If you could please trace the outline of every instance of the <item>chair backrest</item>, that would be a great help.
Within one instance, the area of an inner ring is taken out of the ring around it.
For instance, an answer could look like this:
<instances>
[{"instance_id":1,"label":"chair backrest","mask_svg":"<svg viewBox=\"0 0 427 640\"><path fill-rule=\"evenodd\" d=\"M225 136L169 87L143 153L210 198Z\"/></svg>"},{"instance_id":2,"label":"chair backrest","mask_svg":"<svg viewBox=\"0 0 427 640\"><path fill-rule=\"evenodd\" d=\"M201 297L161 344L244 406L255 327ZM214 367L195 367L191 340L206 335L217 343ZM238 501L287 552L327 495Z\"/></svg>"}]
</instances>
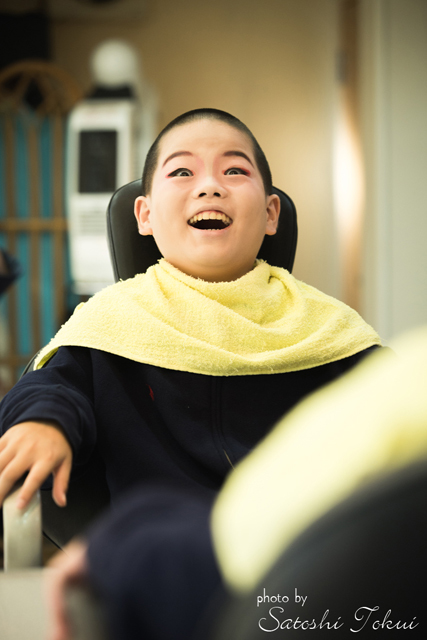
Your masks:
<instances>
[{"instance_id":1,"label":"chair backrest","mask_svg":"<svg viewBox=\"0 0 427 640\"><path fill-rule=\"evenodd\" d=\"M138 273L142 273L159 260L162 256L152 236L142 236L138 234L136 220L134 214L134 201L142 192L141 180L136 180L125 185L116 191L110 201L107 212L107 228L111 258L116 281L132 277ZM281 205L280 221L277 233L273 236L266 236L259 252L258 257L263 259L272 265L285 268L291 273L295 256L297 240L297 218L295 206L291 199L281 190L274 187L273 191L280 197Z\"/></svg>"}]
</instances>

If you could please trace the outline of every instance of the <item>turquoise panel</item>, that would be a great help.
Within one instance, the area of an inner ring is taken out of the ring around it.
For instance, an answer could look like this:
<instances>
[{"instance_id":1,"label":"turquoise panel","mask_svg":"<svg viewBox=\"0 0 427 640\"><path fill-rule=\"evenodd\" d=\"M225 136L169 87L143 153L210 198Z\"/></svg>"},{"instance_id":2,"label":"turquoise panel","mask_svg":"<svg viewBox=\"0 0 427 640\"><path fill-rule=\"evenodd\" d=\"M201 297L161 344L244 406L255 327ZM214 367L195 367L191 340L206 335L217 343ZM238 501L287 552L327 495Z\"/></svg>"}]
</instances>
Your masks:
<instances>
[{"instance_id":1,"label":"turquoise panel","mask_svg":"<svg viewBox=\"0 0 427 640\"><path fill-rule=\"evenodd\" d=\"M40 250L41 262L40 266L41 286L40 312L41 316L41 339L43 345L47 344L56 332L57 328L55 321L55 306L54 293L53 270L53 243L51 234L43 233L40 239Z\"/></svg>"},{"instance_id":2,"label":"turquoise panel","mask_svg":"<svg viewBox=\"0 0 427 640\"><path fill-rule=\"evenodd\" d=\"M6 179L5 151L4 128L4 121L0 118L0 219L6 217L6 185L5 187Z\"/></svg>"},{"instance_id":3,"label":"turquoise panel","mask_svg":"<svg viewBox=\"0 0 427 640\"><path fill-rule=\"evenodd\" d=\"M18 308L17 319L17 349L19 355L32 355L33 350L31 324L31 306L29 269L30 253L30 242L28 233L22 233L17 235L17 257L21 265L22 271L22 275L16 283Z\"/></svg>"},{"instance_id":4,"label":"turquoise panel","mask_svg":"<svg viewBox=\"0 0 427 640\"><path fill-rule=\"evenodd\" d=\"M8 296L4 295L0 297L0 316L2 324L5 325L7 324L8 312Z\"/></svg>"},{"instance_id":5,"label":"turquoise panel","mask_svg":"<svg viewBox=\"0 0 427 640\"><path fill-rule=\"evenodd\" d=\"M6 325L8 316L8 296L3 294L0 298L0 314L1 322ZM6 237L4 233L0 233L0 248L6 249L7 243Z\"/></svg>"},{"instance_id":6,"label":"turquoise panel","mask_svg":"<svg viewBox=\"0 0 427 640\"><path fill-rule=\"evenodd\" d=\"M39 143L39 149L40 185L40 213L41 217L46 218L52 217L53 188L52 173L52 128L51 121L45 117L40 126Z\"/></svg>"},{"instance_id":7,"label":"turquoise panel","mask_svg":"<svg viewBox=\"0 0 427 640\"><path fill-rule=\"evenodd\" d=\"M64 245L65 283L64 283L66 295L66 305L67 319L73 312L76 306L82 301L80 296L73 291L72 284L71 268L70 263L69 246L68 239L65 239Z\"/></svg>"},{"instance_id":8,"label":"turquoise panel","mask_svg":"<svg viewBox=\"0 0 427 640\"><path fill-rule=\"evenodd\" d=\"M33 344L32 327L34 319L34 311L32 307L30 278L31 254L30 237L28 233L19 233L16 237L15 256L21 265L22 275L14 284L17 300L17 353L30 359L38 345ZM13 155L14 191L17 217L23 219L30 216L30 170L28 136L29 127L35 124L35 114L24 112L13 117L14 131L14 151ZM55 314L53 234L45 232L40 234L40 263L39 267L40 281L40 310L41 342L46 345L59 328ZM47 117L37 123L37 168L40 217L50 219L53 215L53 157L52 153L53 131L51 120ZM6 216L5 182L6 178L4 127L4 122L0 117L0 218ZM68 241L64 239L63 255L65 280L64 289L59 295L67 295L66 308L71 312L81 299L71 292L71 280L68 253ZM7 319L7 296L0 298L0 317ZM0 247L8 248L5 234L0 234ZM58 319L62 324L67 317Z\"/></svg>"},{"instance_id":9,"label":"turquoise panel","mask_svg":"<svg viewBox=\"0 0 427 640\"><path fill-rule=\"evenodd\" d=\"M15 125L15 195L17 211L17 217L22 218L28 217L29 213L29 187L30 183L29 170L28 147L25 122L26 119L20 115L14 117Z\"/></svg>"}]
</instances>

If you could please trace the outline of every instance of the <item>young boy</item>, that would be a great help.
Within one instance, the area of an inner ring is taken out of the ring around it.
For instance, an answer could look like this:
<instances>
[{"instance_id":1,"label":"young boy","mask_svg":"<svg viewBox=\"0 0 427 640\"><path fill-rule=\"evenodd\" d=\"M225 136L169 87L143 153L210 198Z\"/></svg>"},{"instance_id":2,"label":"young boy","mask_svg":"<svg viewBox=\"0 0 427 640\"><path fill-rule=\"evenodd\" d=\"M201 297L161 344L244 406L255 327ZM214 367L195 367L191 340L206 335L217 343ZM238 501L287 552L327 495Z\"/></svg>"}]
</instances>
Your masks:
<instances>
[{"instance_id":1,"label":"young boy","mask_svg":"<svg viewBox=\"0 0 427 640\"><path fill-rule=\"evenodd\" d=\"M294 279L287 271L255 260L265 234L274 234L278 225L280 201L272 192L271 174L265 156L249 129L230 114L212 109L200 109L179 116L162 131L148 154L143 177L143 195L134 202L139 234L153 234L164 259L145 273L102 290L76 313L41 354L38 370L27 374L4 399L0 409L2 436L0 440L0 504L17 479L29 472L20 492L20 503L23 508L37 488L53 472L53 497L57 504L64 507L71 467L88 465L95 448L103 458L112 499L139 482L156 481L213 492L218 490L228 472L271 428L277 420L307 394L344 373L381 342L376 334L355 312L339 302Z\"/></svg>"}]
</instances>

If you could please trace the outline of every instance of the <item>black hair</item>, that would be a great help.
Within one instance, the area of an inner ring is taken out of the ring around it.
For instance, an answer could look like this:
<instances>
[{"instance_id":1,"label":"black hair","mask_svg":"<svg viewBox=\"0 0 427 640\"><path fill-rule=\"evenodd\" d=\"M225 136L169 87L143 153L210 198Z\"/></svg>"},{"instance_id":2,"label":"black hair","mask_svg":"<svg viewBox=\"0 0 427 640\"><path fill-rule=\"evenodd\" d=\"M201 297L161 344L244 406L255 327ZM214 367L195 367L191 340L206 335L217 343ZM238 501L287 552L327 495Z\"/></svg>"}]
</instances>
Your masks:
<instances>
[{"instance_id":1,"label":"black hair","mask_svg":"<svg viewBox=\"0 0 427 640\"><path fill-rule=\"evenodd\" d=\"M159 144L164 135L177 126L183 125L198 120L208 119L221 121L246 134L251 141L255 160L263 181L266 195L272 194L272 178L270 168L265 155L259 144L252 133L244 123L234 116L224 111L211 108L201 108L186 112L172 120L159 134L147 153L142 178L142 195L148 195L151 191L153 176L157 166L159 151Z\"/></svg>"}]
</instances>

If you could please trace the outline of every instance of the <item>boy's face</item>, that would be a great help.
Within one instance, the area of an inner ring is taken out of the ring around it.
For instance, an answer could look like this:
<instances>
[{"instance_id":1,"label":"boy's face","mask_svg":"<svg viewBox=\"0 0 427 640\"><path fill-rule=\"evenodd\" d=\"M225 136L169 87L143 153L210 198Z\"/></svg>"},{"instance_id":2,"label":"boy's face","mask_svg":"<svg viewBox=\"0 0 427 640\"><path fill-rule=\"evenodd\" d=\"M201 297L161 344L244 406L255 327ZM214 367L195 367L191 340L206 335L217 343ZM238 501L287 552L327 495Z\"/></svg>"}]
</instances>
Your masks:
<instances>
[{"instance_id":1,"label":"boy's face","mask_svg":"<svg viewBox=\"0 0 427 640\"><path fill-rule=\"evenodd\" d=\"M235 280L251 270L265 234L273 235L276 231L281 203L277 195L266 196L262 179L255 161L251 143L245 134L224 123L214 120L200 120L176 127L166 134L160 144L158 164L153 179L151 194L136 199L135 210L139 231L143 235L153 235L160 251L166 260L186 274L209 281L228 281Z\"/></svg>"}]
</instances>

